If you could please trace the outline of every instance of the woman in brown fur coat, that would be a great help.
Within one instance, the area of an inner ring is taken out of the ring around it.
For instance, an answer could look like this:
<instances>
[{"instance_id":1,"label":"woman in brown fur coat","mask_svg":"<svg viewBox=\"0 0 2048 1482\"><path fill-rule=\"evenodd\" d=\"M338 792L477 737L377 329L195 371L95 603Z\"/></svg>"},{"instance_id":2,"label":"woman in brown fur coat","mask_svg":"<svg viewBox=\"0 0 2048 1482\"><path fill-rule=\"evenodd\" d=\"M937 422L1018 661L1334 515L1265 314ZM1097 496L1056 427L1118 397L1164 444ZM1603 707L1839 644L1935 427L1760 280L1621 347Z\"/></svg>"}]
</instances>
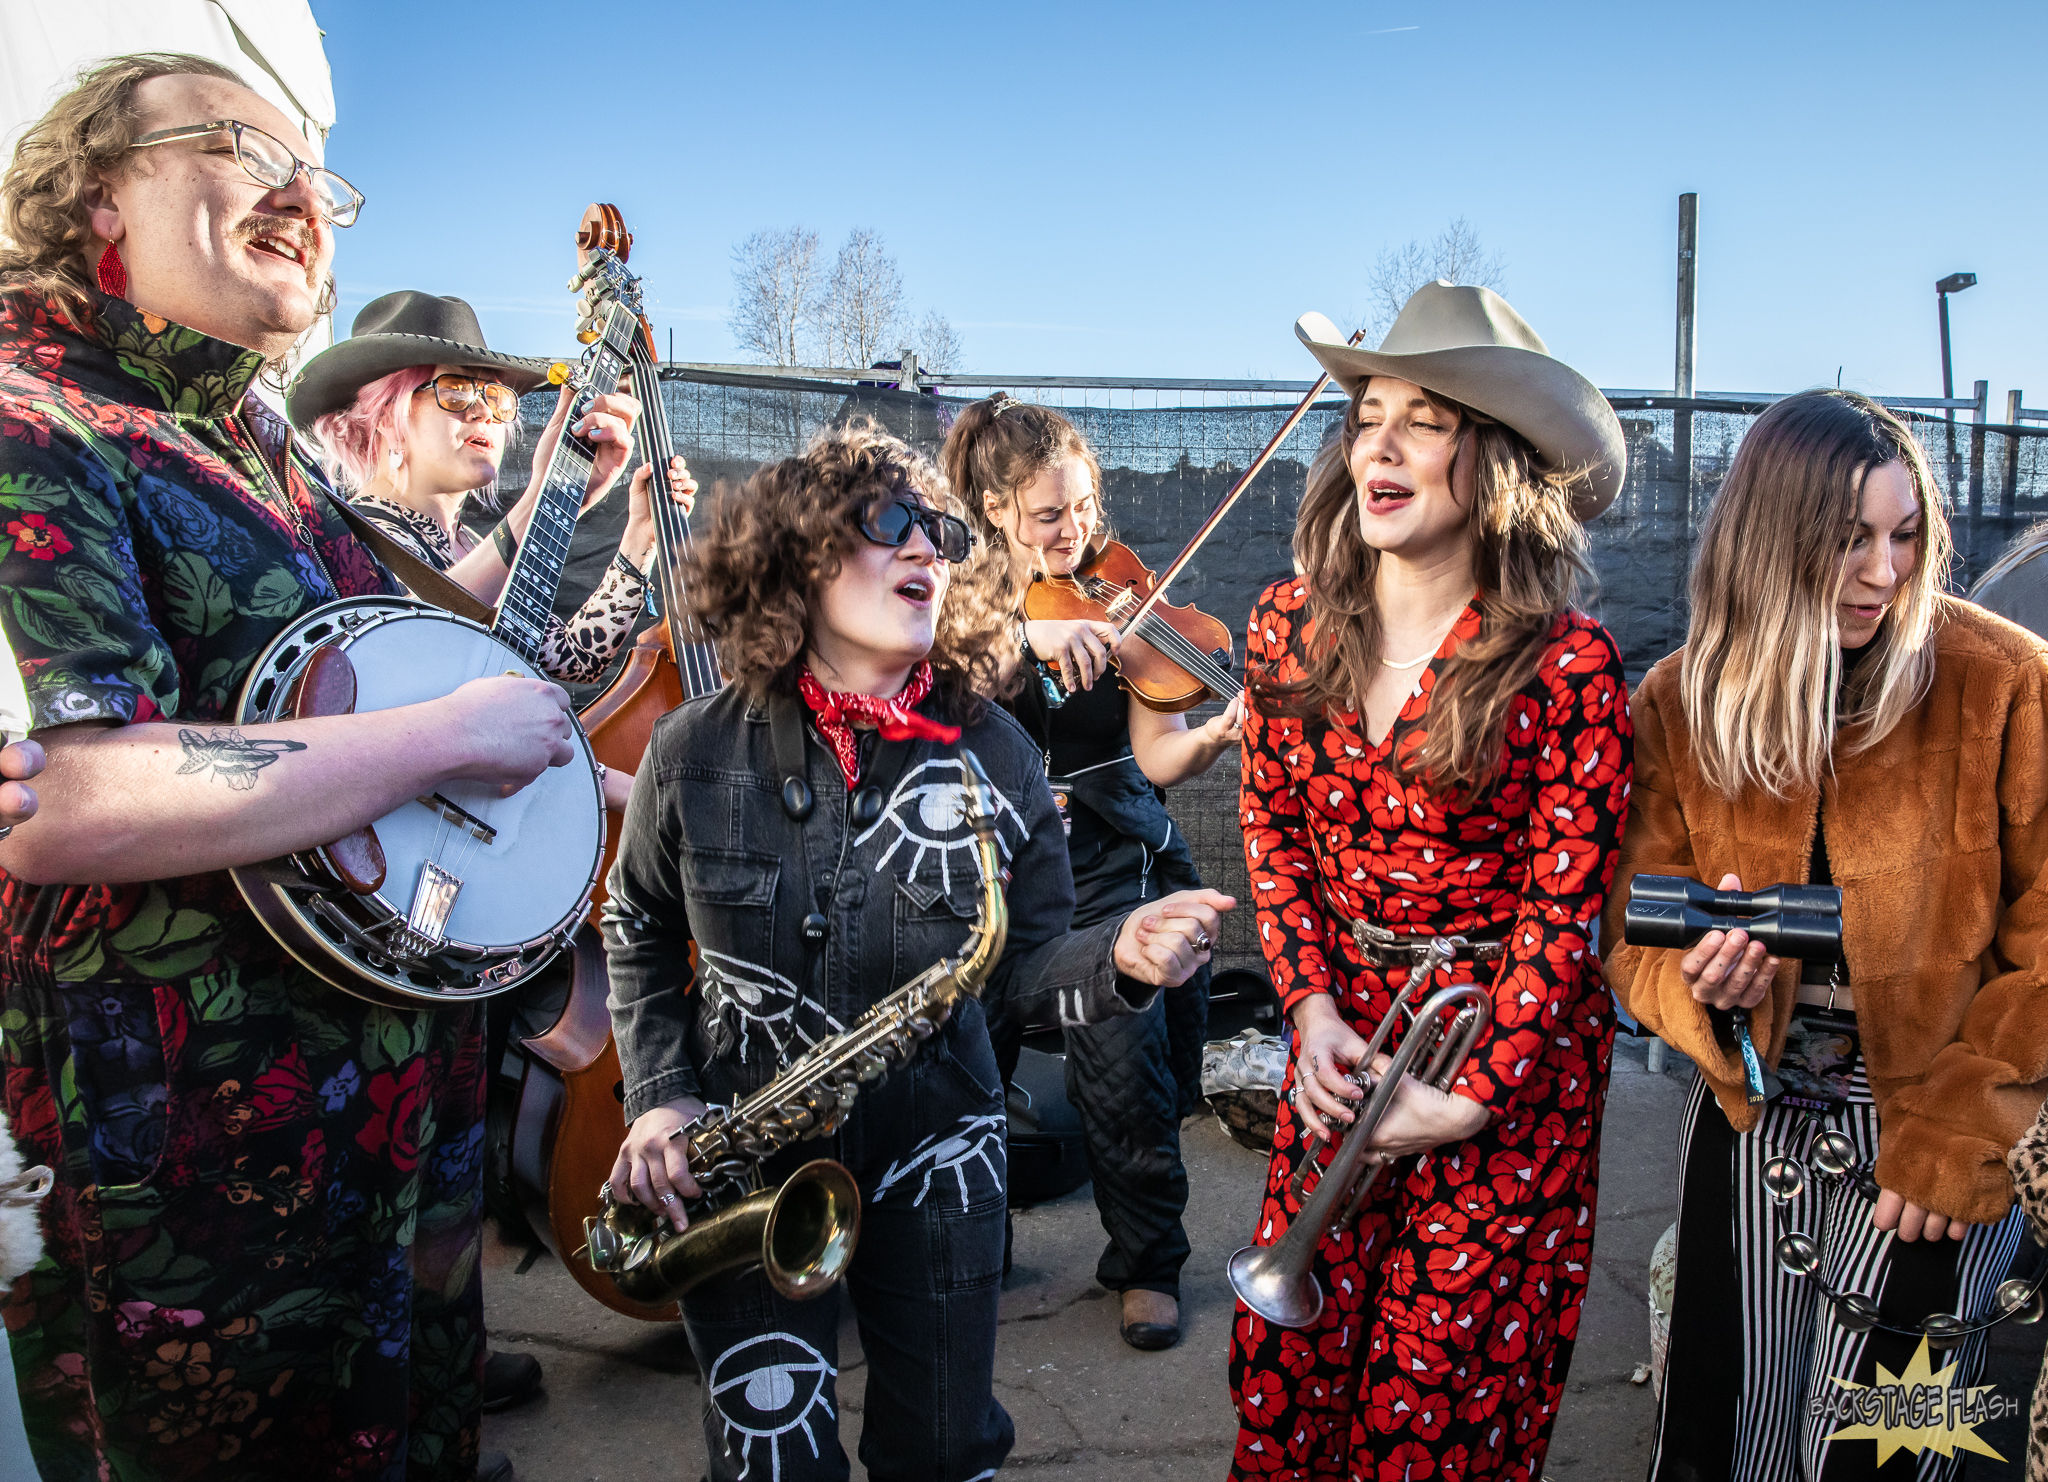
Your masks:
<instances>
[{"instance_id":1,"label":"woman in brown fur coat","mask_svg":"<svg viewBox=\"0 0 2048 1482\"><path fill-rule=\"evenodd\" d=\"M1636 694L1637 770L1621 869L1604 921L1609 983L1634 1016L1700 1067L1683 1123L1677 1289L1652 1479L1840 1479L1876 1473L1876 1444L1830 1437L1855 1422L1846 1388L1905 1371L1929 1315L1983 1319L2022 1235L2005 1156L2042 1107L2048 1053L2048 649L2022 629L1942 594L1952 548L1926 461L1899 420L1865 397L1828 390L1782 400L1749 431L1710 515L1692 575L1688 645L1653 668ZM1743 933L1711 934L1687 951L1621 945L1626 882L1637 873L1693 876L1731 890L1825 881L1843 888L1842 962L1779 962ZM1819 1130L1844 1132L1862 1164L1853 1180L1819 1179L1809 1149ZM1812 1277L1782 1268L1773 1244L1792 1229L1810 1235L1821 1253ZM1778 1155L1801 1160L1803 1188L1781 1203L1765 1193L1762 1167ZM1981 1335L1954 1348L1948 1387L1974 1384L1984 1359ZM1748 1010L1761 1063L1747 1074L1733 1034L1735 1010ZM1919 1455L1919 1482L1955 1476L1963 1459Z\"/></svg>"}]
</instances>

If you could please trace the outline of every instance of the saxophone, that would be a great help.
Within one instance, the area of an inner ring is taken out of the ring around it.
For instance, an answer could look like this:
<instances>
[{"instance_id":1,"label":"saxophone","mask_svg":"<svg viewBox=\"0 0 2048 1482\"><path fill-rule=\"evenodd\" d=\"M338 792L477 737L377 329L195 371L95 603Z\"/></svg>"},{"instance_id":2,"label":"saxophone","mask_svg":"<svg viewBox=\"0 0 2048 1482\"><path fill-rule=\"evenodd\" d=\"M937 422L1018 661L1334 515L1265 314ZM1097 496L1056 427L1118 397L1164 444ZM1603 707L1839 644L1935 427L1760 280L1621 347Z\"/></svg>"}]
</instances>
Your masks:
<instances>
[{"instance_id":1,"label":"saxophone","mask_svg":"<svg viewBox=\"0 0 2048 1482\"><path fill-rule=\"evenodd\" d=\"M1004 949L1009 921L997 845L995 790L978 758L964 747L959 754L966 776L966 813L981 890L977 921L958 953L942 959L877 1003L844 1032L813 1047L773 1081L728 1107L715 1107L671 1136L685 1138L690 1170L706 1194L689 1205L690 1224L675 1232L658 1213L603 1186L601 1214L585 1220L588 1259L594 1268L611 1275L624 1295L648 1304L674 1300L708 1281L760 1268L777 1293L797 1301L830 1291L852 1258L859 1237L860 1199L855 1179L838 1163L822 1158L803 1165L779 1186L760 1187L759 1164L797 1141L829 1135L841 1125L862 1090L907 1063L963 996L977 998Z\"/></svg>"}]
</instances>

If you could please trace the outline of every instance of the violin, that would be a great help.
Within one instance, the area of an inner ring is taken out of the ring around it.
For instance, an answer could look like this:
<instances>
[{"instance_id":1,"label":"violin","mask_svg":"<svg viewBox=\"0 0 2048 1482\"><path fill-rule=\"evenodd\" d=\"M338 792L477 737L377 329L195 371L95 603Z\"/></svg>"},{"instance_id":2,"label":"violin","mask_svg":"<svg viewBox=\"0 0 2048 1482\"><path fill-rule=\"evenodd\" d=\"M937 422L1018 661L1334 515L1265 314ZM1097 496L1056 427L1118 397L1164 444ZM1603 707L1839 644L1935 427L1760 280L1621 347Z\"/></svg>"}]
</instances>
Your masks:
<instances>
[{"instance_id":1,"label":"violin","mask_svg":"<svg viewBox=\"0 0 2048 1482\"><path fill-rule=\"evenodd\" d=\"M1181 713L1212 697L1221 699L1238 693L1242 685L1227 671L1231 660L1231 633L1221 622L1191 606L1176 607L1162 599L1167 587L1184 569L1331 382L1329 373L1320 376L1166 569L1156 577L1130 548L1109 540L1069 576L1035 572L1024 602L1028 620L1089 620L1109 623L1125 635L1112 662L1130 693L1145 707L1159 713ZM1365 337L1361 329L1348 342L1356 347Z\"/></svg>"},{"instance_id":2,"label":"violin","mask_svg":"<svg viewBox=\"0 0 2048 1482\"><path fill-rule=\"evenodd\" d=\"M1069 576L1035 572L1025 595L1025 614L1030 620L1092 620L1118 627L1125 635L1111 661L1129 692L1145 707L1160 713L1181 713L1211 698L1228 698L1242 687L1229 671L1232 655L1231 633L1224 623L1192 606L1153 601L1157 580L1134 551L1119 542L1107 541Z\"/></svg>"}]
</instances>

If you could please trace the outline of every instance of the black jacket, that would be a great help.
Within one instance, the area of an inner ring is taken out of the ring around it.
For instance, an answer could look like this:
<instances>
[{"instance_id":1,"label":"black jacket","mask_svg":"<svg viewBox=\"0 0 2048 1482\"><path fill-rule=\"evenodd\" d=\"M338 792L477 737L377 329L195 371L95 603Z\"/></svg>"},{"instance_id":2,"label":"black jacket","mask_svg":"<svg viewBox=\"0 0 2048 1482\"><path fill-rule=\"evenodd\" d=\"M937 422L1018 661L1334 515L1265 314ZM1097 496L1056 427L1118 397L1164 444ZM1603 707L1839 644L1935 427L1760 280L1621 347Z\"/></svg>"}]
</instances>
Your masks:
<instances>
[{"instance_id":1,"label":"black jacket","mask_svg":"<svg viewBox=\"0 0 2048 1482\"><path fill-rule=\"evenodd\" d=\"M869 744L860 787L851 794L798 697L781 695L760 706L729 690L685 704L657 724L628 809L604 918L613 1016L629 1120L682 1094L727 1103L771 1080L782 1065L853 1022L867 1007L963 944L977 915L978 882L960 802L962 770L951 746L923 741ZM1118 921L1070 932L1074 901L1066 844L1036 748L1012 716L992 705L957 743L976 752L1001 796L997 830L1010 874L1008 944L982 997L1014 1014L1052 999L1063 1023L1083 1023L1148 1007L1156 990L1116 973L1110 958ZM779 730L787 757L801 751L813 806L801 823L787 812L776 743ZM986 1033L980 1008L959 1010L933 1044ZM702 971L694 975L687 952L696 943ZM862 1100L891 1095L887 1084Z\"/></svg>"}]
</instances>

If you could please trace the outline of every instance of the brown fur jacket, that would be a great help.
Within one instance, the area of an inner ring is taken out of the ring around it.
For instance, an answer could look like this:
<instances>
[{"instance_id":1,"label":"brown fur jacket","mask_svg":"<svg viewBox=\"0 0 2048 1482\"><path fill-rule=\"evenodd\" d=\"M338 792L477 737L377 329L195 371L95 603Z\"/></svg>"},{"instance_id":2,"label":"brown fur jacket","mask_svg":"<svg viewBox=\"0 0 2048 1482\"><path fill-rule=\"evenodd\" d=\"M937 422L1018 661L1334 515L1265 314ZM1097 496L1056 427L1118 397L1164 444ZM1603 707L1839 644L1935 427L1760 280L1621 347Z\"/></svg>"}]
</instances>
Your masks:
<instances>
[{"instance_id":1,"label":"brown fur jacket","mask_svg":"<svg viewBox=\"0 0 2048 1482\"><path fill-rule=\"evenodd\" d=\"M1933 1211L1975 1222L1991 1222L2009 1211L2014 1193L2005 1155L2033 1122L2048 1092L2048 648L2026 631L1967 603L1948 602L1936 625L1937 664L1930 692L1879 745L1839 762L1821 791L1780 801L1757 794L1732 802L1707 789L1693 765L1679 684L1681 651L1656 664L1635 694L1636 774L1619 870L1603 921L1607 981L1638 1022L1696 1061L1736 1130L1755 1125L1737 1053L1718 1042L1706 1012L1679 980L1679 951L1621 945L1628 881L1637 873L1684 875L1715 883L1731 871L1749 888L1807 880L1818 811L1824 805L1830 871L1844 893L1844 951L1880 1126L1878 1183ZM1787 960L1753 1016L1759 1050L1774 1066L1784 1047L1800 964Z\"/></svg>"}]
</instances>

